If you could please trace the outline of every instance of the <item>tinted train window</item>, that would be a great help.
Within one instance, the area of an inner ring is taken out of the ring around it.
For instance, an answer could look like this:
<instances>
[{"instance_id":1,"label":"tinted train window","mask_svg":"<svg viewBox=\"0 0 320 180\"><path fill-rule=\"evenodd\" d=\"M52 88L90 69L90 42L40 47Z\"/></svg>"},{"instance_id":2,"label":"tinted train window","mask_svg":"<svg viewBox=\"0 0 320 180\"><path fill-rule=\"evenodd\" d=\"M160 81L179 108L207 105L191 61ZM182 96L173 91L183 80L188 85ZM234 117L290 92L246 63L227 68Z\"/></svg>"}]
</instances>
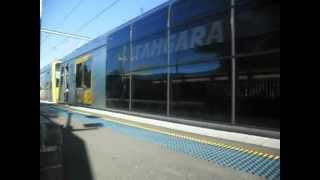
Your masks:
<instances>
[{"instance_id":1,"label":"tinted train window","mask_svg":"<svg viewBox=\"0 0 320 180\"><path fill-rule=\"evenodd\" d=\"M158 32L161 31L166 31L168 15L168 8L164 8L164 9L158 11L152 14L151 14L144 18L138 21L133 24L133 41L143 38Z\"/></svg>"},{"instance_id":2,"label":"tinted train window","mask_svg":"<svg viewBox=\"0 0 320 180\"><path fill-rule=\"evenodd\" d=\"M115 48L111 49L108 49L107 58L107 72L110 73L118 72L119 73L124 73L129 72L130 58L130 49L129 44L125 44L125 45Z\"/></svg>"},{"instance_id":3,"label":"tinted train window","mask_svg":"<svg viewBox=\"0 0 320 180\"><path fill-rule=\"evenodd\" d=\"M60 77L61 79L60 75L61 77L60 73L61 69L59 68L61 68L61 64L59 63L58 62L55 66L55 75L56 83L56 87L60 87Z\"/></svg>"},{"instance_id":4,"label":"tinted train window","mask_svg":"<svg viewBox=\"0 0 320 180\"><path fill-rule=\"evenodd\" d=\"M76 66L76 87L79 88L91 88L91 62L92 60L90 59L86 61L78 64Z\"/></svg>"},{"instance_id":5,"label":"tinted train window","mask_svg":"<svg viewBox=\"0 0 320 180\"><path fill-rule=\"evenodd\" d=\"M204 1L204 3L200 3L197 1L187 1L182 1L176 5L178 9L173 8L172 13L172 17L173 19L183 16L183 12L187 15L182 25L176 26L174 19L170 32L170 51L171 55L170 64L180 64L194 62L205 62L210 60L215 57L223 57L230 56L231 52L231 46L230 13L230 9L224 9L218 13L211 13L206 16L201 15L200 10L197 10L198 6L207 6L215 9L215 3L224 4L224 1ZM193 10L199 19L193 19L188 14L193 14ZM195 4L193 8L192 4Z\"/></svg>"},{"instance_id":6,"label":"tinted train window","mask_svg":"<svg viewBox=\"0 0 320 180\"><path fill-rule=\"evenodd\" d=\"M71 65L67 64L65 68L66 76L66 87L69 88L69 66Z\"/></svg>"},{"instance_id":7,"label":"tinted train window","mask_svg":"<svg viewBox=\"0 0 320 180\"><path fill-rule=\"evenodd\" d=\"M236 49L237 53L250 53L268 50L280 49L280 1L247 1L247 3L241 3L235 7L236 13L235 17L236 33Z\"/></svg>"},{"instance_id":8,"label":"tinted train window","mask_svg":"<svg viewBox=\"0 0 320 180\"><path fill-rule=\"evenodd\" d=\"M229 0L180 0L173 4L171 14L171 26L174 26L182 24L188 21L197 20L203 19L205 16L209 16L216 15L225 11L230 8L229 4Z\"/></svg>"},{"instance_id":9,"label":"tinted train window","mask_svg":"<svg viewBox=\"0 0 320 180\"><path fill-rule=\"evenodd\" d=\"M230 59L216 59L207 63L203 63L184 65L178 65L171 68L172 77L171 82L172 93L171 114L178 117L195 119L214 122L215 121L230 123L231 102Z\"/></svg>"},{"instance_id":10,"label":"tinted train window","mask_svg":"<svg viewBox=\"0 0 320 180\"><path fill-rule=\"evenodd\" d=\"M107 108L116 108L128 110L129 106L129 75L128 75L116 73L112 74L108 74L106 80L106 93L107 97L106 100L106 104Z\"/></svg>"},{"instance_id":11,"label":"tinted train window","mask_svg":"<svg viewBox=\"0 0 320 180\"><path fill-rule=\"evenodd\" d=\"M40 89L42 90L46 90L48 88L47 85L47 74L48 73L45 72L41 73L40 78Z\"/></svg>"},{"instance_id":12,"label":"tinted train window","mask_svg":"<svg viewBox=\"0 0 320 180\"><path fill-rule=\"evenodd\" d=\"M280 0L258 0L260 1L254 0L235 0L235 3L236 7L242 6L243 5L252 4L256 3L254 4L263 4L277 2L278 2L279 4Z\"/></svg>"},{"instance_id":13,"label":"tinted train window","mask_svg":"<svg viewBox=\"0 0 320 180\"><path fill-rule=\"evenodd\" d=\"M108 37L108 42L107 40L108 47L109 49L120 46L120 45L127 44L125 43L129 42L130 38L130 28L128 27L124 27L126 28L123 28L115 32Z\"/></svg>"},{"instance_id":14,"label":"tinted train window","mask_svg":"<svg viewBox=\"0 0 320 180\"><path fill-rule=\"evenodd\" d=\"M171 114L175 116L202 120L207 121L218 121L230 123L231 102L230 59L231 50L230 25L230 10L228 4L229 1L217 0L187 0L178 2L172 6L172 17L170 33L170 43L171 87L172 92L171 99Z\"/></svg>"},{"instance_id":15,"label":"tinted train window","mask_svg":"<svg viewBox=\"0 0 320 180\"><path fill-rule=\"evenodd\" d=\"M132 72L133 70L132 79L132 108L134 111L151 113L156 114L166 114L167 78L167 28L167 23L168 12L167 7L161 10L150 15L134 24L133 29L133 51Z\"/></svg>"},{"instance_id":16,"label":"tinted train window","mask_svg":"<svg viewBox=\"0 0 320 180\"><path fill-rule=\"evenodd\" d=\"M223 57L230 56L230 30L227 24L226 18L212 22L207 22L207 23L195 26L186 26L182 28L171 30L172 34L170 38L170 54L171 52L170 64L179 64L195 62L205 62L210 60L216 57Z\"/></svg>"},{"instance_id":17,"label":"tinted train window","mask_svg":"<svg viewBox=\"0 0 320 180\"><path fill-rule=\"evenodd\" d=\"M82 86L82 81L83 67L82 69L83 64L81 62L80 64L76 64L76 86L77 88L81 88Z\"/></svg>"},{"instance_id":18,"label":"tinted train window","mask_svg":"<svg viewBox=\"0 0 320 180\"><path fill-rule=\"evenodd\" d=\"M83 84L84 84L86 88L91 88L91 66L92 62L93 61L89 60L85 62L84 65L84 80Z\"/></svg>"},{"instance_id":19,"label":"tinted train window","mask_svg":"<svg viewBox=\"0 0 320 180\"><path fill-rule=\"evenodd\" d=\"M64 77L65 71L64 73L65 69L64 67L61 68L60 79L61 79L60 83L61 87L65 82L64 81Z\"/></svg>"},{"instance_id":20,"label":"tinted train window","mask_svg":"<svg viewBox=\"0 0 320 180\"><path fill-rule=\"evenodd\" d=\"M108 38L107 54L106 73L107 71L106 84L106 96L107 94L106 103L106 107L111 108L115 108L124 109L128 110L129 106L129 75L128 75L130 63L130 28L126 27L114 33Z\"/></svg>"},{"instance_id":21,"label":"tinted train window","mask_svg":"<svg viewBox=\"0 0 320 180\"><path fill-rule=\"evenodd\" d=\"M154 13L143 19L134 24L133 29L133 55L132 70L134 71L154 67L164 66L167 65L167 30L166 26L167 18L167 7L159 12Z\"/></svg>"},{"instance_id":22,"label":"tinted train window","mask_svg":"<svg viewBox=\"0 0 320 180\"><path fill-rule=\"evenodd\" d=\"M134 72L132 75L132 108L134 111L151 113L156 114L166 114L167 84L167 68L153 68L155 69L150 69Z\"/></svg>"},{"instance_id":23,"label":"tinted train window","mask_svg":"<svg viewBox=\"0 0 320 180\"><path fill-rule=\"evenodd\" d=\"M237 120L238 124L253 125L272 128L279 129L280 127L280 54L279 53L275 54L272 54L260 56L256 56L241 58L238 59L237 64L238 73L237 74Z\"/></svg>"}]
</instances>

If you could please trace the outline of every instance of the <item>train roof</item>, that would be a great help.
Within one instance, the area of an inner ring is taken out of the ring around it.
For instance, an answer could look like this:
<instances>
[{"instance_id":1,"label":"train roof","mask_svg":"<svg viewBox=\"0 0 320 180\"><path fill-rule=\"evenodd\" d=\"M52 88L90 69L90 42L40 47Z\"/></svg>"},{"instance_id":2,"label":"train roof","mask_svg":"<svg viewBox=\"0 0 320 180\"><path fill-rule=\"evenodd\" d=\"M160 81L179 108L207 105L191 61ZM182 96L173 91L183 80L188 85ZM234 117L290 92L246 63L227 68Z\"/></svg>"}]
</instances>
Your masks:
<instances>
[{"instance_id":1,"label":"train roof","mask_svg":"<svg viewBox=\"0 0 320 180\"><path fill-rule=\"evenodd\" d=\"M103 46L106 45L107 37L105 34L94 39L83 45L69 54L62 58L62 61L67 61L72 60L72 59L77 57L87 52L91 51L95 49Z\"/></svg>"},{"instance_id":2,"label":"train roof","mask_svg":"<svg viewBox=\"0 0 320 180\"><path fill-rule=\"evenodd\" d=\"M80 47L64 57L63 59L62 57L62 61L68 61L78 57L88 52L103 46L107 44L107 37L113 33L125 27L130 25L139 20L163 8L174 2L178 1L180 0L168 0L168 1L152 9L141 15L136 17L117 27L101 35L85 44Z\"/></svg>"},{"instance_id":3,"label":"train roof","mask_svg":"<svg viewBox=\"0 0 320 180\"><path fill-rule=\"evenodd\" d=\"M40 74L45 72L49 70L50 70L51 64L52 63L50 63L46 65L40 69Z\"/></svg>"},{"instance_id":4,"label":"train roof","mask_svg":"<svg viewBox=\"0 0 320 180\"><path fill-rule=\"evenodd\" d=\"M58 59L54 59L54 60L40 69L40 73L47 72L45 71L51 70L51 68L52 64L58 62L59 63L62 61Z\"/></svg>"}]
</instances>

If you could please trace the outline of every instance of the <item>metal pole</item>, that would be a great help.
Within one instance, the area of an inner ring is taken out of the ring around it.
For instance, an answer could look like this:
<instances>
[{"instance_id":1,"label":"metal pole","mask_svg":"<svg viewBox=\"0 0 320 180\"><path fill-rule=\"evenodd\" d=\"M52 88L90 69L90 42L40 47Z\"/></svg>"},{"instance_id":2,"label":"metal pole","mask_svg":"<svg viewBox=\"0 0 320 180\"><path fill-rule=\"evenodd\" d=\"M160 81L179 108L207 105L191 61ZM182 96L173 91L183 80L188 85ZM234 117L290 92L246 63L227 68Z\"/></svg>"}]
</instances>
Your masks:
<instances>
[{"instance_id":1,"label":"metal pole","mask_svg":"<svg viewBox=\"0 0 320 180\"><path fill-rule=\"evenodd\" d=\"M235 24L234 20L235 14L234 6L235 4L235 0L231 0L231 15L230 19L231 27L231 54L232 58L231 62L232 70L232 84L231 82L232 89L232 93L231 98L232 98L231 117L231 122L232 124L236 124L236 59L235 54L236 56L235 45Z\"/></svg>"},{"instance_id":2,"label":"metal pole","mask_svg":"<svg viewBox=\"0 0 320 180\"><path fill-rule=\"evenodd\" d=\"M130 47L129 62L129 111L133 110L132 109L132 66L133 56L132 58L133 49L132 44L133 46L132 39L132 33L133 25L131 25L130 28L130 44L129 42Z\"/></svg>"},{"instance_id":3,"label":"metal pole","mask_svg":"<svg viewBox=\"0 0 320 180\"><path fill-rule=\"evenodd\" d=\"M169 116L170 116L170 112L171 100L171 89L170 84L171 86L170 68L170 23L171 7L171 3L168 8L168 12L167 25L167 100L166 115Z\"/></svg>"}]
</instances>

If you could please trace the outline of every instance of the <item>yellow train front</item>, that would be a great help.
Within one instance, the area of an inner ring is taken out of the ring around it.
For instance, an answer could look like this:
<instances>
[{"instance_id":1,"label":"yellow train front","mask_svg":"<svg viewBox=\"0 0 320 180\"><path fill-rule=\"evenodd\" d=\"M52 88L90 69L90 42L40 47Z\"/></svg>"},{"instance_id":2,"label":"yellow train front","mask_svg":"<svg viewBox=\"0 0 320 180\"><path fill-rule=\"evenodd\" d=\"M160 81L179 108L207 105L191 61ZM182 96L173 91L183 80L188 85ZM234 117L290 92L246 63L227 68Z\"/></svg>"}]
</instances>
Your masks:
<instances>
[{"instance_id":1,"label":"yellow train front","mask_svg":"<svg viewBox=\"0 0 320 180\"><path fill-rule=\"evenodd\" d=\"M54 60L54 61L42 69L40 73L40 98L41 100L50 102L57 103L58 101L60 88L60 69L61 61L57 60Z\"/></svg>"}]
</instances>

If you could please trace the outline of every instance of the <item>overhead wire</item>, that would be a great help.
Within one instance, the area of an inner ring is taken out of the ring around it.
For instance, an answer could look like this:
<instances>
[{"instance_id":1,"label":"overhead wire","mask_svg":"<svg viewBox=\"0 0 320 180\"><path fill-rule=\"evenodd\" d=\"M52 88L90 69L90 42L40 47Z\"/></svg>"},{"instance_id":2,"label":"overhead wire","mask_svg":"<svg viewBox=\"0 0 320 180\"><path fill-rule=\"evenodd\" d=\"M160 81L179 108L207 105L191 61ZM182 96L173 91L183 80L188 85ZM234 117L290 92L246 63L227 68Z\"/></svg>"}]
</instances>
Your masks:
<instances>
[{"instance_id":1,"label":"overhead wire","mask_svg":"<svg viewBox=\"0 0 320 180\"><path fill-rule=\"evenodd\" d=\"M80 32L85 28L91 23L103 14L108 10L113 7L118 3L120 2L120 0L116 0L114 1L110 4L108 5L104 8L98 13L91 18L85 23L80 26L76 31L76 33L79 33ZM69 39L70 38L65 38L62 42L54 46L53 48L55 48L65 43L65 41Z\"/></svg>"},{"instance_id":2,"label":"overhead wire","mask_svg":"<svg viewBox=\"0 0 320 180\"><path fill-rule=\"evenodd\" d=\"M83 2L85 0L79 0L75 6L73 6L71 10L63 17L63 21L56 27L62 26L75 11ZM45 43L48 39L50 36L48 33L45 38L44 38L42 43Z\"/></svg>"}]
</instances>

